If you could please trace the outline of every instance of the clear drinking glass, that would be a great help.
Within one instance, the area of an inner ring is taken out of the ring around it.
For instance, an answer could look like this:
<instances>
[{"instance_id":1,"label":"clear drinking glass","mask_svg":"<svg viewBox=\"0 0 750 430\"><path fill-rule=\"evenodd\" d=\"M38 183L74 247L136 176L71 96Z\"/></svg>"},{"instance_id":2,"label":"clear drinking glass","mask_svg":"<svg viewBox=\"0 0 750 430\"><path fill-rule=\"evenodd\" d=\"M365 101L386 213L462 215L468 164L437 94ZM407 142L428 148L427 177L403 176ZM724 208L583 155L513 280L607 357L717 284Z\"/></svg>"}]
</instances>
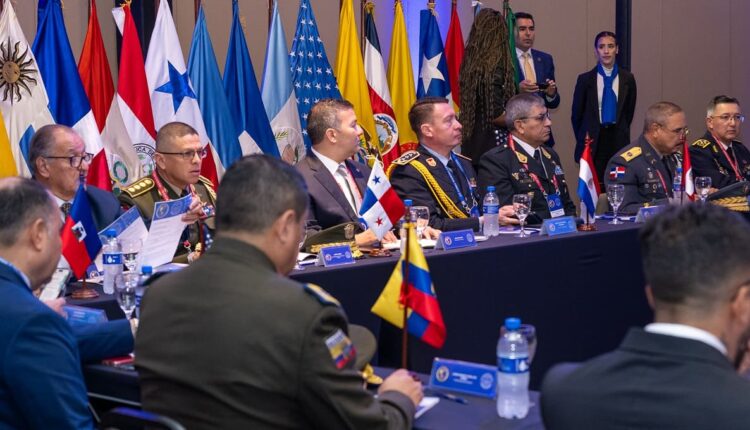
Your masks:
<instances>
[{"instance_id":1,"label":"clear drinking glass","mask_svg":"<svg viewBox=\"0 0 750 430\"><path fill-rule=\"evenodd\" d=\"M123 262L127 269L131 272L135 271L137 264L137 258L142 246L142 239L124 239L121 244L122 248L123 258Z\"/></svg>"},{"instance_id":2,"label":"clear drinking glass","mask_svg":"<svg viewBox=\"0 0 750 430\"><path fill-rule=\"evenodd\" d=\"M512 201L515 213L520 222L521 229L517 237L528 237L524 229L525 220L528 215L530 211L530 198L528 194L517 194L513 196Z\"/></svg>"},{"instance_id":3,"label":"clear drinking glass","mask_svg":"<svg viewBox=\"0 0 750 430\"><path fill-rule=\"evenodd\" d=\"M624 185L620 184L610 184L607 188L607 197L609 202L613 209L613 220L608 223L611 224L622 224L623 222L618 219L617 214L619 206L622 204L624 196Z\"/></svg>"},{"instance_id":4,"label":"clear drinking glass","mask_svg":"<svg viewBox=\"0 0 750 430\"><path fill-rule=\"evenodd\" d=\"M710 177L705 176L695 177L695 189L702 203L705 203L712 185L712 181Z\"/></svg>"},{"instance_id":5,"label":"clear drinking glass","mask_svg":"<svg viewBox=\"0 0 750 430\"><path fill-rule=\"evenodd\" d=\"M413 222L415 223L416 231L418 239L423 239L423 233L429 222L429 208L425 206L411 206L411 214Z\"/></svg>"},{"instance_id":6,"label":"clear drinking glass","mask_svg":"<svg viewBox=\"0 0 750 430\"><path fill-rule=\"evenodd\" d=\"M136 306L136 288L138 284L139 275L136 273L125 273L124 275L118 275L115 279L115 293L118 304L124 313L127 319L130 319Z\"/></svg>"}]
</instances>

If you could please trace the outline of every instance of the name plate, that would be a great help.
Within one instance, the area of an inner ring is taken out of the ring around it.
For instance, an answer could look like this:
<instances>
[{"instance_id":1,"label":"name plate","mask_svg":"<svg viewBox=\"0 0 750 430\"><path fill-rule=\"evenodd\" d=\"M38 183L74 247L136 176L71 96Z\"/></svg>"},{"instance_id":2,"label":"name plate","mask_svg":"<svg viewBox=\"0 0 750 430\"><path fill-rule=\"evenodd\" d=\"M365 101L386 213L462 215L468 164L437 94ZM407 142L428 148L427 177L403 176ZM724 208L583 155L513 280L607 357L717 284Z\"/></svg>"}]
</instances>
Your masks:
<instances>
[{"instance_id":1,"label":"name plate","mask_svg":"<svg viewBox=\"0 0 750 430\"><path fill-rule=\"evenodd\" d=\"M642 207L638 210L635 221L637 223L643 223L653 216L659 213L663 208L663 206L651 206L647 207Z\"/></svg>"},{"instance_id":2,"label":"name plate","mask_svg":"<svg viewBox=\"0 0 750 430\"><path fill-rule=\"evenodd\" d=\"M545 219L542 225L540 234L544 235L554 236L578 232L577 231L575 219L571 216L567 216L551 219Z\"/></svg>"},{"instance_id":3,"label":"name plate","mask_svg":"<svg viewBox=\"0 0 750 430\"><path fill-rule=\"evenodd\" d=\"M317 264L318 266L331 267L355 263L350 245L335 245L333 246L322 247L319 251Z\"/></svg>"},{"instance_id":4,"label":"name plate","mask_svg":"<svg viewBox=\"0 0 750 430\"><path fill-rule=\"evenodd\" d=\"M103 323L108 321L105 310L72 305L64 305L63 308L67 314L67 321L72 326L76 326L88 324L94 324Z\"/></svg>"},{"instance_id":5,"label":"name plate","mask_svg":"<svg viewBox=\"0 0 750 430\"><path fill-rule=\"evenodd\" d=\"M493 366L462 361L444 359L436 357L433 362L429 385L432 388L445 389L493 399L496 395L497 381L496 382L497 369Z\"/></svg>"},{"instance_id":6,"label":"name plate","mask_svg":"<svg viewBox=\"0 0 750 430\"><path fill-rule=\"evenodd\" d=\"M436 244L435 249L442 249L446 250L457 249L468 247L473 247L477 246L473 231L469 229L464 230L460 230L441 233Z\"/></svg>"}]
</instances>

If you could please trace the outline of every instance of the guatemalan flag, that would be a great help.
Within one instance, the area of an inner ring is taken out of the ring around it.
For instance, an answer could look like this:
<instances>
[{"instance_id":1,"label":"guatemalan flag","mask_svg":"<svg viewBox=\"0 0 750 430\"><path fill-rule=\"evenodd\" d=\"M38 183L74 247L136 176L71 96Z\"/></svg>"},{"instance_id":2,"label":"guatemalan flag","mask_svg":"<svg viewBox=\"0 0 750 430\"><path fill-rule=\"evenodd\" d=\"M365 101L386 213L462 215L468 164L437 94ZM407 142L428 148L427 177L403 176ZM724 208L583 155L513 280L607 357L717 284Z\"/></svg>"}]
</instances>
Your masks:
<instances>
[{"instance_id":1,"label":"guatemalan flag","mask_svg":"<svg viewBox=\"0 0 750 430\"><path fill-rule=\"evenodd\" d=\"M419 47L420 63L420 69L417 90L417 100L426 96L444 97L452 102L450 85L446 58L444 54L444 49L433 5L429 9L420 11L420 43Z\"/></svg>"},{"instance_id":2,"label":"guatemalan flag","mask_svg":"<svg viewBox=\"0 0 750 430\"><path fill-rule=\"evenodd\" d=\"M69 214L61 231L62 243L62 254L70 265L76 278L80 279L85 275L87 267L94 261L102 246L101 242L96 229L86 191L82 182L75 197Z\"/></svg>"},{"instance_id":3,"label":"guatemalan flag","mask_svg":"<svg viewBox=\"0 0 750 430\"><path fill-rule=\"evenodd\" d=\"M359 213L361 221L367 225L375 233L379 240L383 238L388 231L390 231L400 218L404 215L405 209L404 204L393 189L383 170L382 163L375 161L369 177L366 190Z\"/></svg>"},{"instance_id":4,"label":"guatemalan flag","mask_svg":"<svg viewBox=\"0 0 750 430\"><path fill-rule=\"evenodd\" d=\"M594 223L595 219L596 205L600 191L599 188L599 183L594 166L591 150L592 139L587 135L585 141L585 146L580 161L579 178L577 192L581 201L581 217L588 223Z\"/></svg>"}]
</instances>

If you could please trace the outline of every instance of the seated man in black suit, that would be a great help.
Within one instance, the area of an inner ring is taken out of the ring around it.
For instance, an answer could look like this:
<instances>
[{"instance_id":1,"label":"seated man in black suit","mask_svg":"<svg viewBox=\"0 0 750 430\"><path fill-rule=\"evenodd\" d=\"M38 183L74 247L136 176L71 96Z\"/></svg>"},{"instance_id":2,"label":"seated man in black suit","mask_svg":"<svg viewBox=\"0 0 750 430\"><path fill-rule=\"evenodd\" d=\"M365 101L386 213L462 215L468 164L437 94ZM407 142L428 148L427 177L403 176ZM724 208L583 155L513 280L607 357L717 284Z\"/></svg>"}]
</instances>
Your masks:
<instances>
[{"instance_id":1,"label":"seated man in black suit","mask_svg":"<svg viewBox=\"0 0 750 430\"><path fill-rule=\"evenodd\" d=\"M643 267L647 284L646 295L654 311L654 322L643 328L632 328L618 349L593 359L572 370L557 366L548 371L542 386L541 404L545 427L549 430L586 429L747 429L750 412L750 382L738 375L733 365L738 362L750 333L750 226L736 214L717 206L692 204L681 208L671 206L648 222L640 234Z\"/></svg>"}]
</instances>

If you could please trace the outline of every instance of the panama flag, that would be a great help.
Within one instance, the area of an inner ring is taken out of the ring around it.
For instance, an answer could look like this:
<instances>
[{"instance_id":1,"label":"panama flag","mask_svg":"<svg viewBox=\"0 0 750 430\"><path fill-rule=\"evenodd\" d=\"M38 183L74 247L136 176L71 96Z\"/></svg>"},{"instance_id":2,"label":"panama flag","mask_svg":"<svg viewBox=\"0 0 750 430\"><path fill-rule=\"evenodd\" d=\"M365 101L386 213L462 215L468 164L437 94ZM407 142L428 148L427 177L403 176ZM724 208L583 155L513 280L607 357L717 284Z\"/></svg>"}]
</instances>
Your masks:
<instances>
[{"instance_id":1,"label":"panama flag","mask_svg":"<svg viewBox=\"0 0 750 430\"><path fill-rule=\"evenodd\" d=\"M587 134L585 140L585 145L583 153L580 159L579 178L577 192L581 201L581 217L585 222L593 224L595 221L596 204L600 193L599 187L599 183L594 166L591 148L593 141Z\"/></svg>"},{"instance_id":2,"label":"panama flag","mask_svg":"<svg viewBox=\"0 0 750 430\"><path fill-rule=\"evenodd\" d=\"M70 265L76 278L79 279L83 277L88 266L93 262L102 246L101 242L96 229L87 194L83 184L81 183L75 197L70 211L61 230L62 246L62 254Z\"/></svg>"},{"instance_id":3,"label":"panama flag","mask_svg":"<svg viewBox=\"0 0 750 430\"><path fill-rule=\"evenodd\" d=\"M444 53L443 45L434 9L434 5L430 5L429 9L420 11L420 43L419 47L420 65L420 69L417 90L417 99L427 96L443 97L451 100L451 92L446 59Z\"/></svg>"},{"instance_id":4,"label":"panama flag","mask_svg":"<svg viewBox=\"0 0 750 430\"><path fill-rule=\"evenodd\" d=\"M694 201L696 197L695 191L695 187L693 171L688 146L687 140L683 140L683 151L682 155L683 159L682 164L683 169L682 170L682 182L684 186L685 193L689 200Z\"/></svg>"},{"instance_id":5,"label":"panama flag","mask_svg":"<svg viewBox=\"0 0 750 430\"><path fill-rule=\"evenodd\" d=\"M27 162L29 144L35 130L54 121L48 108L49 100L36 59L20 27L12 2L4 1L4 6L0 15L0 59L4 66L17 72L8 81L5 74L0 74L0 109L2 113L17 174L30 177L30 169Z\"/></svg>"},{"instance_id":6,"label":"panama flag","mask_svg":"<svg viewBox=\"0 0 750 430\"><path fill-rule=\"evenodd\" d=\"M224 70L223 83L229 109L233 116L234 121L240 131L240 143L243 155L262 152L268 155L279 157L279 153L270 124L261 97L252 62L249 53L240 19L238 0L233 0L233 17L228 50Z\"/></svg>"},{"instance_id":7,"label":"panama flag","mask_svg":"<svg viewBox=\"0 0 750 430\"><path fill-rule=\"evenodd\" d=\"M273 131L277 146L283 160L291 164L297 164L306 154L298 111L297 101L293 87L285 35L283 27L278 10L278 2L275 2L269 34L264 67L262 89L262 100Z\"/></svg>"},{"instance_id":8,"label":"panama flag","mask_svg":"<svg viewBox=\"0 0 750 430\"><path fill-rule=\"evenodd\" d=\"M380 241L393 227L404 214L405 210L404 204L393 189L386 175L385 174L381 162L375 161L369 177L366 190L359 213L361 221L365 223L375 233Z\"/></svg>"},{"instance_id":9,"label":"panama flag","mask_svg":"<svg viewBox=\"0 0 750 430\"><path fill-rule=\"evenodd\" d=\"M365 36L366 34L365 47L364 66L379 144L379 150L386 170L391 162L400 155L399 134L392 103L390 92L388 88L387 78L373 13L374 4L370 2L366 6Z\"/></svg>"},{"instance_id":10,"label":"panama flag","mask_svg":"<svg viewBox=\"0 0 750 430\"><path fill-rule=\"evenodd\" d=\"M32 49L37 59L39 69L44 80L49 98L49 106L56 123L65 125L74 129L85 143L85 151L94 155L88 173L87 182L103 189L111 189L108 165L99 130L81 80L67 35L61 8L60 0L40 0L38 4L39 25Z\"/></svg>"}]
</instances>

